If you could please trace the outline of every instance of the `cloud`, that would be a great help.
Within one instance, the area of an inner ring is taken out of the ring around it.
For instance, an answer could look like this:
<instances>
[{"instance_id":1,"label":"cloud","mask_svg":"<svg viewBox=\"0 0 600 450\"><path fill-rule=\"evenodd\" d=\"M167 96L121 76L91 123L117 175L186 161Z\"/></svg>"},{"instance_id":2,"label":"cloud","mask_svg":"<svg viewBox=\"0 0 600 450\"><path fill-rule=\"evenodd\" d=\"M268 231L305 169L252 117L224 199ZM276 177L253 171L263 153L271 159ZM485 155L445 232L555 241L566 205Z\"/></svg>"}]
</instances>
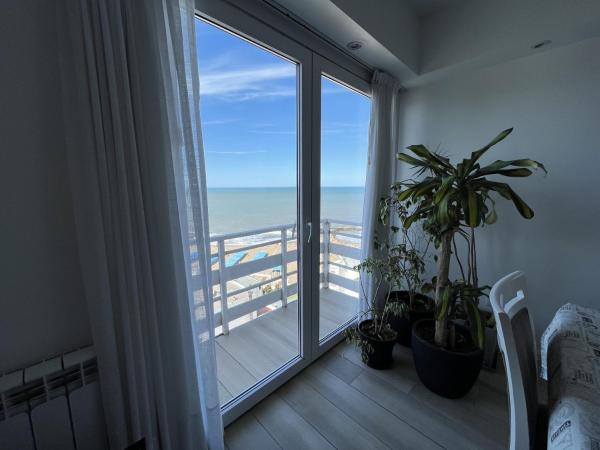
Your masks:
<instances>
[{"instance_id":1,"label":"cloud","mask_svg":"<svg viewBox=\"0 0 600 450\"><path fill-rule=\"evenodd\" d=\"M250 130L250 132L258 134L262 134L281 135L296 135L298 131L292 130L279 130L257 129L252 129L254 130Z\"/></svg>"},{"instance_id":2,"label":"cloud","mask_svg":"<svg viewBox=\"0 0 600 450\"><path fill-rule=\"evenodd\" d=\"M253 123L251 128L248 131L255 134L276 135L296 135L297 131L294 129L290 129L286 127L282 128L279 124L267 122L265 123Z\"/></svg>"},{"instance_id":3,"label":"cloud","mask_svg":"<svg viewBox=\"0 0 600 450\"><path fill-rule=\"evenodd\" d=\"M236 119L216 119L214 120L201 120L202 127L203 126L222 125L231 123L239 121Z\"/></svg>"},{"instance_id":4,"label":"cloud","mask_svg":"<svg viewBox=\"0 0 600 450\"><path fill-rule=\"evenodd\" d=\"M368 133L368 124L348 122L327 122L322 128L322 133L334 134L337 133L361 133L365 134Z\"/></svg>"},{"instance_id":5,"label":"cloud","mask_svg":"<svg viewBox=\"0 0 600 450\"><path fill-rule=\"evenodd\" d=\"M289 83L296 78L296 66L289 63L278 63L264 64L229 70L222 60L215 64L211 64L203 69L200 74L200 87L202 96L213 96L232 101L243 101L258 98L287 97L296 95L295 83Z\"/></svg>"}]
</instances>

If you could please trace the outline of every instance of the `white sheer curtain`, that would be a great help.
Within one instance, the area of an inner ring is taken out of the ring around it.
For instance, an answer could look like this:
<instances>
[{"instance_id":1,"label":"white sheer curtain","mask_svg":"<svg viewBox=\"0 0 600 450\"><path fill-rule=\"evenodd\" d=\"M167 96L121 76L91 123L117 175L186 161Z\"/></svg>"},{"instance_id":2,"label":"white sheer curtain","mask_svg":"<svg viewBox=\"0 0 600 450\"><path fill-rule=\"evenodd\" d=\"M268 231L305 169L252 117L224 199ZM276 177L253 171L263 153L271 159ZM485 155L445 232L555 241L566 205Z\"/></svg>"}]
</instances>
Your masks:
<instances>
[{"instance_id":1,"label":"white sheer curtain","mask_svg":"<svg viewBox=\"0 0 600 450\"><path fill-rule=\"evenodd\" d=\"M378 220L380 199L389 194L392 181L395 174L396 154L398 150L399 108L400 85L399 81L384 72L376 71L372 79L372 97L369 136L367 178L366 178L362 225L362 238L361 261L375 255L374 242L375 236L383 241L389 236L389 228L381 225ZM373 296L373 290L372 279L361 276L365 285L361 292L360 307L363 312L366 308L366 300L363 295Z\"/></svg>"},{"instance_id":2,"label":"white sheer curtain","mask_svg":"<svg viewBox=\"0 0 600 450\"><path fill-rule=\"evenodd\" d=\"M98 362L105 417L111 448L119 450L144 437L148 449L223 449L223 434L217 388L213 314L211 300L206 187L199 113L199 85L196 56L193 0L60 0L57 17L66 30L62 44L63 94L70 160L70 169L85 292Z\"/></svg>"}]
</instances>

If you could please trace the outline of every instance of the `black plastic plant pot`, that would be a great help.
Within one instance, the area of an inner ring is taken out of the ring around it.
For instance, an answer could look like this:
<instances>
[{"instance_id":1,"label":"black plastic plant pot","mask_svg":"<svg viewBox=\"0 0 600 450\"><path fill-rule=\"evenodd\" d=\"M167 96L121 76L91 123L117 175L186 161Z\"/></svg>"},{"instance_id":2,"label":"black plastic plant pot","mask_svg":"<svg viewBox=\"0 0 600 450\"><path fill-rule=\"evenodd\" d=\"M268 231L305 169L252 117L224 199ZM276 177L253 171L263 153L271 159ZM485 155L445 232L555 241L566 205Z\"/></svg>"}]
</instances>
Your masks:
<instances>
[{"instance_id":1,"label":"black plastic plant pot","mask_svg":"<svg viewBox=\"0 0 600 450\"><path fill-rule=\"evenodd\" d=\"M366 320L361 321L358 326L358 332L362 340L367 342L371 346L371 351L367 353L367 358L366 363L369 367L380 370L390 368L393 363L393 350L396 340L396 335L387 340L381 340L374 338L368 333L364 331L372 322L371 318Z\"/></svg>"},{"instance_id":2,"label":"black plastic plant pot","mask_svg":"<svg viewBox=\"0 0 600 450\"><path fill-rule=\"evenodd\" d=\"M433 319L433 310L434 300L427 296L417 293L416 299L421 309L413 310L407 310L407 313L400 316L391 315L388 321L392 329L398 333L397 342L402 345L407 347L411 347L411 342L412 326L416 321L424 319ZM410 301L409 291L402 291L395 291L390 294L390 302L400 302L409 305ZM429 311L425 306L430 305Z\"/></svg>"},{"instance_id":3,"label":"black plastic plant pot","mask_svg":"<svg viewBox=\"0 0 600 450\"><path fill-rule=\"evenodd\" d=\"M440 396L453 399L463 397L471 390L479 375L483 360L483 350L476 348L467 329L459 325L455 325L457 334L462 342L466 343L464 351L459 350L453 351L436 346L433 341L435 321L426 319L414 323L412 331L412 348L414 364L418 375L421 381L427 388Z\"/></svg>"}]
</instances>

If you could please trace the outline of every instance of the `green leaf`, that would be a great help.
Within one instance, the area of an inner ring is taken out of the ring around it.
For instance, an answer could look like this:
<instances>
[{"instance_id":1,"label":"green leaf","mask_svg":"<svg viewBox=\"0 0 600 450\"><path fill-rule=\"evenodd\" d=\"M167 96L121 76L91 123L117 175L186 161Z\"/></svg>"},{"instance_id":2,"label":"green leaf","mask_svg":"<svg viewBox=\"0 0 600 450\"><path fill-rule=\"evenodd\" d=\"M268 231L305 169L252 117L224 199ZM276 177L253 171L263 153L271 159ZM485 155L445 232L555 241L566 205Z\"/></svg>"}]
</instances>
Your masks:
<instances>
[{"instance_id":1,"label":"green leaf","mask_svg":"<svg viewBox=\"0 0 600 450\"><path fill-rule=\"evenodd\" d=\"M507 129L504 130L497 135L486 147L488 148L493 146L506 138L513 130L512 126L511 128Z\"/></svg>"},{"instance_id":2,"label":"green leaf","mask_svg":"<svg viewBox=\"0 0 600 450\"><path fill-rule=\"evenodd\" d=\"M511 200L523 218L530 219L534 217L534 213L532 209L516 194L508 184L489 181L485 181L485 185L489 187L490 190L494 190L504 197Z\"/></svg>"},{"instance_id":3,"label":"green leaf","mask_svg":"<svg viewBox=\"0 0 600 450\"><path fill-rule=\"evenodd\" d=\"M463 197L462 207L465 215L465 221L469 227L477 227L480 222L481 215L479 205L480 207L480 201L479 196L474 190L469 187L467 187Z\"/></svg>"},{"instance_id":4,"label":"green leaf","mask_svg":"<svg viewBox=\"0 0 600 450\"><path fill-rule=\"evenodd\" d=\"M532 174L531 170L530 170L526 168L521 168L519 169L510 169L500 170L496 172L496 174L505 176L510 177L527 177L531 175Z\"/></svg>"},{"instance_id":5,"label":"green leaf","mask_svg":"<svg viewBox=\"0 0 600 450\"><path fill-rule=\"evenodd\" d=\"M512 200L515 205L521 216L527 219L530 219L534 217L534 211L509 187L509 194Z\"/></svg>"},{"instance_id":6,"label":"green leaf","mask_svg":"<svg viewBox=\"0 0 600 450\"><path fill-rule=\"evenodd\" d=\"M486 224L490 224L490 225L496 222L497 220L497 214L495 208L495 203L494 201L490 199L492 203L492 207L490 212L488 216L486 216L485 221Z\"/></svg>"},{"instance_id":7,"label":"green leaf","mask_svg":"<svg viewBox=\"0 0 600 450\"><path fill-rule=\"evenodd\" d=\"M484 179L478 180L471 185L476 189L488 191L495 191L503 197L508 200L512 200L506 189L500 186L504 186L508 187L507 183L500 183L491 181Z\"/></svg>"},{"instance_id":8,"label":"green leaf","mask_svg":"<svg viewBox=\"0 0 600 450\"><path fill-rule=\"evenodd\" d=\"M454 169L447 159L440 156L430 151L423 145L419 144L420 145L411 145L406 148L418 156L428 161L439 169L440 168L444 168L453 171Z\"/></svg>"},{"instance_id":9,"label":"green leaf","mask_svg":"<svg viewBox=\"0 0 600 450\"><path fill-rule=\"evenodd\" d=\"M474 178L481 177L485 175L493 174L494 173L501 169L503 169L512 165L513 161L508 161L498 160L484 167L477 170L472 174L470 178Z\"/></svg>"},{"instance_id":10,"label":"green leaf","mask_svg":"<svg viewBox=\"0 0 600 450\"><path fill-rule=\"evenodd\" d=\"M398 200L400 201L404 201L410 197L413 193L415 191L415 187L412 187L400 192L398 195Z\"/></svg>"},{"instance_id":11,"label":"green leaf","mask_svg":"<svg viewBox=\"0 0 600 450\"><path fill-rule=\"evenodd\" d=\"M415 185L415 189L413 193L413 197L420 197L428 193L434 189L440 186L440 181L439 176L435 178L428 178L422 182Z\"/></svg>"},{"instance_id":12,"label":"green leaf","mask_svg":"<svg viewBox=\"0 0 600 450\"><path fill-rule=\"evenodd\" d=\"M463 160L464 168L464 175L467 175L473 170L476 163L481 157L484 153L488 151L490 148L504 139L513 131L512 127L501 132L489 143L485 146L478 150L472 153L470 158Z\"/></svg>"},{"instance_id":13,"label":"green leaf","mask_svg":"<svg viewBox=\"0 0 600 450\"><path fill-rule=\"evenodd\" d=\"M422 219L425 215L429 214L433 207L427 206L422 206L413 211L414 212L403 219L403 225L404 229L409 229L412 224L417 220Z\"/></svg>"},{"instance_id":14,"label":"green leaf","mask_svg":"<svg viewBox=\"0 0 600 450\"><path fill-rule=\"evenodd\" d=\"M451 188L455 179L454 175L449 177L443 178L441 185L437 191L434 197L434 203L438 204L446 196L448 192Z\"/></svg>"},{"instance_id":15,"label":"green leaf","mask_svg":"<svg viewBox=\"0 0 600 450\"><path fill-rule=\"evenodd\" d=\"M473 179L489 175L497 174L503 169L510 166L517 167L530 168L537 169L541 169L547 174L545 167L540 163L534 160L528 159L522 159L518 160L507 160L509 161L498 160L491 164L480 169L475 171L469 178ZM530 176L528 174L522 176Z\"/></svg>"},{"instance_id":16,"label":"green leaf","mask_svg":"<svg viewBox=\"0 0 600 450\"><path fill-rule=\"evenodd\" d=\"M414 214L412 214L406 218L403 224L404 229L409 229L412 224L418 219L418 215Z\"/></svg>"},{"instance_id":17,"label":"green leaf","mask_svg":"<svg viewBox=\"0 0 600 450\"><path fill-rule=\"evenodd\" d=\"M436 207L436 217L439 224L442 228L450 222L450 217L448 209L449 208L450 196L447 195L442 198Z\"/></svg>"},{"instance_id":18,"label":"green leaf","mask_svg":"<svg viewBox=\"0 0 600 450\"><path fill-rule=\"evenodd\" d=\"M388 224L387 223L387 219L389 218L389 211L391 200L389 197L384 197L380 200L379 205L379 222L384 225Z\"/></svg>"},{"instance_id":19,"label":"green leaf","mask_svg":"<svg viewBox=\"0 0 600 450\"><path fill-rule=\"evenodd\" d=\"M397 159L403 162L405 162L414 166L425 166L429 165L424 162L405 153L398 153L397 155Z\"/></svg>"},{"instance_id":20,"label":"green leaf","mask_svg":"<svg viewBox=\"0 0 600 450\"><path fill-rule=\"evenodd\" d=\"M518 167L530 167L536 169L542 169L546 175L548 173L544 165L541 163L537 161L530 159L518 159L520 160L516 160L512 161L512 165Z\"/></svg>"},{"instance_id":21,"label":"green leaf","mask_svg":"<svg viewBox=\"0 0 600 450\"><path fill-rule=\"evenodd\" d=\"M436 161L432 154L424 145L421 144L417 145L411 145L406 148L418 156L427 160L432 161Z\"/></svg>"},{"instance_id":22,"label":"green leaf","mask_svg":"<svg viewBox=\"0 0 600 450\"><path fill-rule=\"evenodd\" d=\"M483 321L479 310L476 303L472 297L466 296L463 299L467 313L469 317L469 322L471 335L474 341L478 346L479 348L483 348L484 344L485 336L485 331L484 329L485 325Z\"/></svg>"}]
</instances>

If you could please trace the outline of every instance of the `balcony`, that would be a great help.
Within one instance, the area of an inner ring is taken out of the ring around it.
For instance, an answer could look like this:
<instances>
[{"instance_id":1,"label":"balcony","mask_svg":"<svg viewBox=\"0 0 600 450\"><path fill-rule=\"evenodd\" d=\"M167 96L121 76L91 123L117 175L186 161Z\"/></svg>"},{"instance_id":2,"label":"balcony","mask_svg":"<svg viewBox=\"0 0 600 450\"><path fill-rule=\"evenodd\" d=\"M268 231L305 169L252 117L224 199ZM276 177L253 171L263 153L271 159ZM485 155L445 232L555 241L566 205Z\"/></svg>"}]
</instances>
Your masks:
<instances>
[{"instance_id":1,"label":"balcony","mask_svg":"<svg viewBox=\"0 0 600 450\"><path fill-rule=\"evenodd\" d=\"M211 254L214 312L215 316L217 363L220 399L222 406L299 354L298 283L296 224L290 224L211 237ZM353 319L358 309L358 275L353 269L360 257L360 224L324 219L320 227L320 301L319 338L325 337Z\"/></svg>"}]
</instances>

